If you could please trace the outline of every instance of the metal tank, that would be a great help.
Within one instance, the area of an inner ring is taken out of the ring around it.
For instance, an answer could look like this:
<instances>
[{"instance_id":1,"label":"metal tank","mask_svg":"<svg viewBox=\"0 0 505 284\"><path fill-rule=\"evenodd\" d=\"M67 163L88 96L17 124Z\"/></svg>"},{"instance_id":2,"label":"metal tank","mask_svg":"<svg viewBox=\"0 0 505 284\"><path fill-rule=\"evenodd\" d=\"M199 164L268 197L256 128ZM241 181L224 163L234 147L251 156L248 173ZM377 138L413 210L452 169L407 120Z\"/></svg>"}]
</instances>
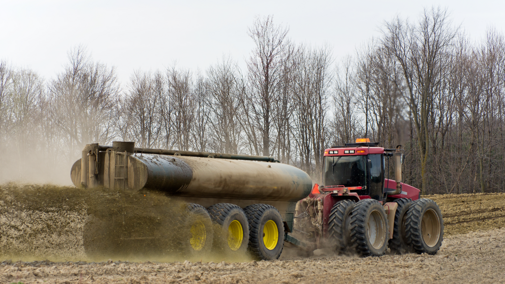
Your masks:
<instances>
[{"instance_id":1,"label":"metal tank","mask_svg":"<svg viewBox=\"0 0 505 284\"><path fill-rule=\"evenodd\" d=\"M101 186L106 188L133 191L138 191L144 189L162 191L175 198L179 198L188 202L197 203L206 207L221 202L229 202L243 207L258 203L270 204L279 210L288 228L292 228L295 205L297 201L306 197L310 193L312 182L309 176L303 171L295 167L281 163L269 157L221 154L213 153L134 148L134 142L113 142L113 146L101 146L97 144L87 144L82 153L82 158L74 163L71 172L71 177L75 186L87 188Z\"/></svg>"}]
</instances>

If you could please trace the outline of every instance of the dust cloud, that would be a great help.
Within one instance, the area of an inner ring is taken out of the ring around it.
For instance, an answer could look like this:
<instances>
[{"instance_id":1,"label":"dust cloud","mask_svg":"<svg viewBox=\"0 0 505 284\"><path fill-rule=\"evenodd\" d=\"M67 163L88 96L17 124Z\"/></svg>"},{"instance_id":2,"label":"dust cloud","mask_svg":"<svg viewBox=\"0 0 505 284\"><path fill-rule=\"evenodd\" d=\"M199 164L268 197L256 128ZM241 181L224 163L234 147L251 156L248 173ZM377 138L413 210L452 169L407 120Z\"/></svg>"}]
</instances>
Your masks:
<instances>
[{"instance_id":1,"label":"dust cloud","mask_svg":"<svg viewBox=\"0 0 505 284\"><path fill-rule=\"evenodd\" d=\"M1 142L0 149L2 153L0 156L0 184L4 184L11 182L30 184L72 185L70 177L70 171L72 164L80 158L82 148L72 151L64 150L56 145L53 147L46 147L41 145L35 146L20 146L26 143L14 140L9 140L9 143Z\"/></svg>"}]
</instances>

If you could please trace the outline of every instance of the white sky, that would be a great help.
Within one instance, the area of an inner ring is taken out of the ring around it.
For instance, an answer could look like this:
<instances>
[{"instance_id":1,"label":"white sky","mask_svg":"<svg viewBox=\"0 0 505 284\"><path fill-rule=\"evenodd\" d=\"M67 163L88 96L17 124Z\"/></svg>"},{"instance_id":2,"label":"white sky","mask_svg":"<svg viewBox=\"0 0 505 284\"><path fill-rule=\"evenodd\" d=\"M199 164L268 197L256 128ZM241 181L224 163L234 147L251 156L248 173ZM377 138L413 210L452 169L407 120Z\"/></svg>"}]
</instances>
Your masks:
<instances>
[{"instance_id":1,"label":"white sky","mask_svg":"<svg viewBox=\"0 0 505 284\"><path fill-rule=\"evenodd\" d=\"M469 1L465 0L415 1L402 0L322 1L318 0L306 1L243 0L193 1L146 0L142 1L48 0L0 0L0 58L13 67L32 69L45 79L50 80L63 70L68 61L68 52L79 45L84 46L91 55L93 60L115 67L121 83L125 85L135 70L150 71L161 70L174 65L196 72L201 71L229 56L245 71L245 62L254 46L247 33L257 16L274 15L274 23L290 27L289 38L296 43L303 43L315 47L329 46L336 60L354 54L356 50L370 41L372 37L378 37L384 22L392 20L396 16L417 21L425 8L438 7L447 8L453 24L461 26L474 42L483 39L487 30L493 28L504 34L505 20L505 0L492 0Z\"/></svg>"}]
</instances>

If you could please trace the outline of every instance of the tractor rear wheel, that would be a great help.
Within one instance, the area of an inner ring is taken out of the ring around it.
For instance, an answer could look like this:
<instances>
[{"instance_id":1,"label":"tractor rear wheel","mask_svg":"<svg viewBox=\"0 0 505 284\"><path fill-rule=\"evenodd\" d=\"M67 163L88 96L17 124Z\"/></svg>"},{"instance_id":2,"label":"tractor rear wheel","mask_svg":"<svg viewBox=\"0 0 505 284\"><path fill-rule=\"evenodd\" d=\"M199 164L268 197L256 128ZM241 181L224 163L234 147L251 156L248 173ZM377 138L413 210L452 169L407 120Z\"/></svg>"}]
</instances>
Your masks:
<instances>
[{"instance_id":1,"label":"tractor rear wheel","mask_svg":"<svg viewBox=\"0 0 505 284\"><path fill-rule=\"evenodd\" d=\"M412 203L412 204L407 213L406 222L406 237L416 253L427 253L433 255L437 253L441 246L443 239L443 232L444 228L442 214L437 204L433 200L427 199L420 199Z\"/></svg>"},{"instance_id":2,"label":"tractor rear wheel","mask_svg":"<svg viewBox=\"0 0 505 284\"><path fill-rule=\"evenodd\" d=\"M380 256L384 254L387 248L388 238L388 229L387 218L383 207L377 200L371 199L364 199L357 203L351 214L351 240L354 245L356 245L356 251L362 256Z\"/></svg>"},{"instance_id":3,"label":"tractor rear wheel","mask_svg":"<svg viewBox=\"0 0 505 284\"><path fill-rule=\"evenodd\" d=\"M351 245L350 228L351 213L355 205L355 202L348 200L341 200L332 207L331 212L329 218L329 226L328 231L330 239L334 243L331 245L336 245L336 251L343 251Z\"/></svg>"},{"instance_id":4,"label":"tractor rear wheel","mask_svg":"<svg viewBox=\"0 0 505 284\"><path fill-rule=\"evenodd\" d=\"M234 204L226 203L218 203L209 207L208 210L213 221L218 224L220 229L215 232L214 243L217 251L228 255L242 254L246 252L249 239L249 226L247 218L242 208Z\"/></svg>"},{"instance_id":5,"label":"tractor rear wheel","mask_svg":"<svg viewBox=\"0 0 505 284\"><path fill-rule=\"evenodd\" d=\"M412 199L401 198L394 201L398 204L398 206L395 214L394 223L393 238L389 240L389 247L392 252L399 254L409 251L409 242L406 237L406 233L405 229L407 213L412 203Z\"/></svg>"},{"instance_id":6,"label":"tractor rear wheel","mask_svg":"<svg viewBox=\"0 0 505 284\"><path fill-rule=\"evenodd\" d=\"M254 204L244 208L249 224L250 237L249 238L249 250L253 257L259 260L274 260L279 258L283 250L284 242L284 226L281 215L275 207L265 204Z\"/></svg>"}]
</instances>

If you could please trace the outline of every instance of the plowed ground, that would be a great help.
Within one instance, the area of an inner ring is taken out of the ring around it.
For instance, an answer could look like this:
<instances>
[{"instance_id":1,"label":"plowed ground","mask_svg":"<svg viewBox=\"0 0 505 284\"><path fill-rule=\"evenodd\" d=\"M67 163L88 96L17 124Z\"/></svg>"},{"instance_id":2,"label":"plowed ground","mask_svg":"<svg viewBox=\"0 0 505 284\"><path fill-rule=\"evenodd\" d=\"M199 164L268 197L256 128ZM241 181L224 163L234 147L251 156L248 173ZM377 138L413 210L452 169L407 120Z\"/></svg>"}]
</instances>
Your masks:
<instances>
[{"instance_id":1,"label":"plowed ground","mask_svg":"<svg viewBox=\"0 0 505 284\"><path fill-rule=\"evenodd\" d=\"M219 256L210 256L205 259L188 261L183 258L169 259L155 259L148 256L143 259L130 259L121 261L117 258L105 259L88 259L84 253L82 235L87 215L94 207L87 203L95 202L103 205L104 200L111 200L93 192L91 197L73 188L46 186L28 186L2 185L0 191L0 283L218 283L345 283L349 282L368 283L403 283L407 282L424 283L505 283L505 263L503 256L505 252L505 194L434 195L425 197L435 200L442 210L445 224L445 239L441 250L435 256L411 254L397 255L389 254L376 258L361 258L355 255L337 255L320 249L310 258L298 257L295 248L287 246L280 260L255 262L247 258L238 259L233 262L223 262Z\"/></svg>"},{"instance_id":2,"label":"plowed ground","mask_svg":"<svg viewBox=\"0 0 505 284\"><path fill-rule=\"evenodd\" d=\"M473 231L482 230L486 230L496 228L505 228L505 194L501 193L490 193L486 194L433 195L425 197L434 200L439 206L443 214L445 229L445 235L448 236L458 234L462 234Z\"/></svg>"}]
</instances>

